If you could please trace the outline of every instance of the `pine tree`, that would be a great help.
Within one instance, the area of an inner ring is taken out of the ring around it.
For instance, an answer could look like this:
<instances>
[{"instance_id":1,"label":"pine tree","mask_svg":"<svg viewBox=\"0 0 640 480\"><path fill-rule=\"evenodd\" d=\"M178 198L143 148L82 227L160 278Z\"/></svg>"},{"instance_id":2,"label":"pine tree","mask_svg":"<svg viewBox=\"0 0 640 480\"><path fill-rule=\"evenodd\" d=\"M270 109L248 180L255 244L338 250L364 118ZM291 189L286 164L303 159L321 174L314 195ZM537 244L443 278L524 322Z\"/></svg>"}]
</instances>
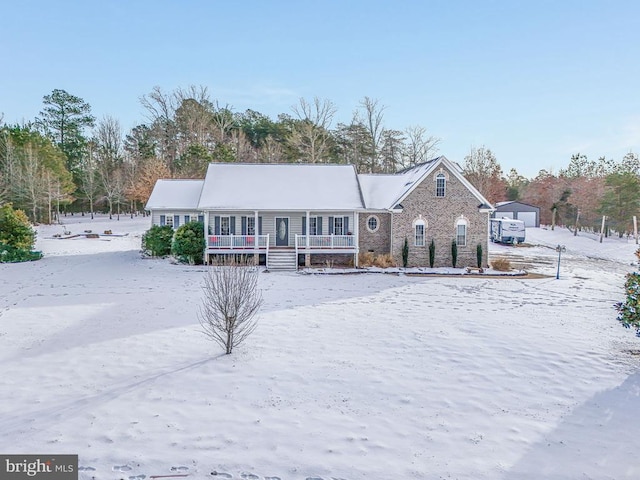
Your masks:
<instances>
[{"instance_id":1,"label":"pine tree","mask_svg":"<svg viewBox=\"0 0 640 480\"><path fill-rule=\"evenodd\" d=\"M85 152L87 140L83 133L85 128L94 126L95 118L91 113L91 106L81 98L70 94L64 90L54 89L51 94L43 97L44 108L40 113L41 117L37 121L46 134L50 136L67 157L67 168L76 178L79 174L81 162Z\"/></svg>"}]
</instances>

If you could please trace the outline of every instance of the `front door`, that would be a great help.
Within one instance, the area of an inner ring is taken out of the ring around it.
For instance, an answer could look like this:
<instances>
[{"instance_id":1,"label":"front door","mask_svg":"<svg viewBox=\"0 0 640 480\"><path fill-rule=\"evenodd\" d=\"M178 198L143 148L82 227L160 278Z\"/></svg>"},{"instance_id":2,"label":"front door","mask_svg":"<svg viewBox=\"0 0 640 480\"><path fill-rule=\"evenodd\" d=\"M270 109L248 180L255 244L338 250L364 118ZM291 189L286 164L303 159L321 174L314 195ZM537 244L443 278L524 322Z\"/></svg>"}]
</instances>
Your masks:
<instances>
[{"instance_id":1,"label":"front door","mask_svg":"<svg viewBox=\"0 0 640 480\"><path fill-rule=\"evenodd\" d=\"M276 239L275 246L289 246L289 233L288 228L289 218L285 217L276 217L275 221Z\"/></svg>"}]
</instances>

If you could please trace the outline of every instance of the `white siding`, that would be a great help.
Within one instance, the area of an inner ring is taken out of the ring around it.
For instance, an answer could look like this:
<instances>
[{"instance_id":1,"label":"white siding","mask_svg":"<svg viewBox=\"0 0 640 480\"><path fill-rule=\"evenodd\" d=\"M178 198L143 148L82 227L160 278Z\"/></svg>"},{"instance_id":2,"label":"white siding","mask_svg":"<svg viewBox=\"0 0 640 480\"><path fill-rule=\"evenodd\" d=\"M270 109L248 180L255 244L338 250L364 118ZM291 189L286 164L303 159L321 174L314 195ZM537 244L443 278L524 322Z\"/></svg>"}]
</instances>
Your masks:
<instances>
[{"instance_id":1,"label":"white siding","mask_svg":"<svg viewBox=\"0 0 640 480\"><path fill-rule=\"evenodd\" d=\"M276 226L275 221L276 217L284 217L289 219L289 231L288 246L295 247L295 234L302 234L302 218L307 216L305 212L284 212L259 212L259 217L262 217L262 235L269 235L269 240L270 246L275 246L276 238ZM353 233L354 229L355 221L353 212L348 213L342 212L311 212L309 216L322 217L322 233L326 236L329 232L329 217L349 217L349 231ZM215 216L231 216L235 217L236 231L237 236L241 234L241 216L254 217L254 212L219 212L210 212L209 223L212 233L215 226Z\"/></svg>"},{"instance_id":2,"label":"white siding","mask_svg":"<svg viewBox=\"0 0 640 480\"><path fill-rule=\"evenodd\" d=\"M202 212L191 210L180 210L174 209L172 210L155 210L151 211L151 225L160 225L160 215L170 216L179 215L180 217L180 225L183 225L185 223L184 218L185 215L191 215L191 221L195 219L197 220L198 215L202 215Z\"/></svg>"}]
</instances>

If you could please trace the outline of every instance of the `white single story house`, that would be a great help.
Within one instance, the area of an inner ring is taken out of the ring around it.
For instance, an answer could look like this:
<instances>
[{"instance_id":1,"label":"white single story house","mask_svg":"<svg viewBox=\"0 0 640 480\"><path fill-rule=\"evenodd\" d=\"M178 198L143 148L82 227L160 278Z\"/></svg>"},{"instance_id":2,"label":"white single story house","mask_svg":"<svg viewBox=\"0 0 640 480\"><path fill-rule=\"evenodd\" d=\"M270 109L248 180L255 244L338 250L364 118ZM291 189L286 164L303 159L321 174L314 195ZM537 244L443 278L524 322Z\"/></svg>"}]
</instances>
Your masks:
<instances>
[{"instance_id":1,"label":"white single story house","mask_svg":"<svg viewBox=\"0 0 640 480\"><path fill-rule=\"evenodd\" d=\"M152 224L177 227L185 221L203 221L206 235L205 261L219 255L247 255L256 257L270 269L296 269L297 265L347 260L358 266L358 253L391 254L398 263L402 264L402 249L406 238L409 248L409 266L428 266L429 246L433 240L436 250L435 266L451 266L451 243L455 240L458 247L458 266L473 266L476 262L476 246L482 244L485 265L488 240L488 219L493 207L463 176L458 165L443 156L393 175L358 174L353 165L319 164L244 164L240 163L210 164L204 180L158 180L146 206L151 213Z\"/></svg>"}]
</instances>

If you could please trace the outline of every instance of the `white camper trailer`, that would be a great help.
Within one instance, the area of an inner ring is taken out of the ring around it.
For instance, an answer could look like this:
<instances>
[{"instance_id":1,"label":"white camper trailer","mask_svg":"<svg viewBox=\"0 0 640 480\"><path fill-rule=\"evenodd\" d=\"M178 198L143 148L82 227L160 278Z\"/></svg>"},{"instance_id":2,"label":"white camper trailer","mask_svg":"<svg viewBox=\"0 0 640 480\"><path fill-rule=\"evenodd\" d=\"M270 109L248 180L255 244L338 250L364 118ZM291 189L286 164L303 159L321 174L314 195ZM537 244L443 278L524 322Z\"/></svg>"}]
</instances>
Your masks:
<instances>
[{"instance_id":1,"label":"white camper trailer","mask_svg":"<svg viewBox=\"0 0 640 480\"><path fill-rule=\"evenodd\" d=\"M500 218L490 219L490 238L492 242L503 243L521 243L525 241L525 226L523 221L504 217L506 218Z\"/></svg>"}]
</instances>

